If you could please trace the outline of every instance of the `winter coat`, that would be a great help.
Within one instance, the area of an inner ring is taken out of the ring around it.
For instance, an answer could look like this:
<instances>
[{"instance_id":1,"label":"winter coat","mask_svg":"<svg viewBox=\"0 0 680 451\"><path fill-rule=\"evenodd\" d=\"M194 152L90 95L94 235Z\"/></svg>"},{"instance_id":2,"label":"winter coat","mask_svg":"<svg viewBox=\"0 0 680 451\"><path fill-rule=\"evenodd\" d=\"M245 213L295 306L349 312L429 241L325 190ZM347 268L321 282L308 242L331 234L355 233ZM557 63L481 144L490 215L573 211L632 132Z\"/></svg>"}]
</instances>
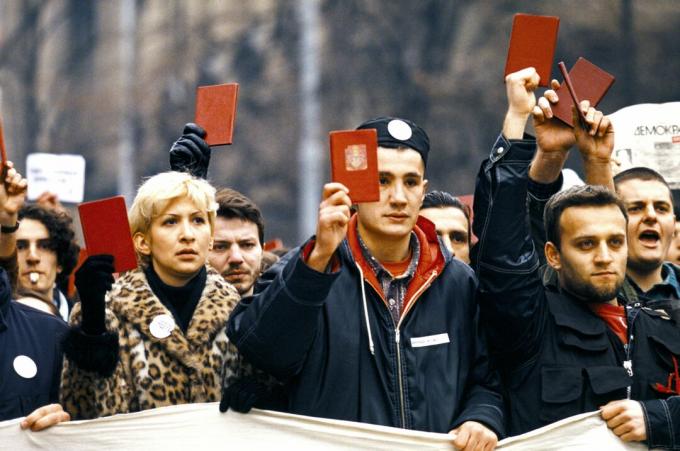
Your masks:
<instances>
[{"instance_id":1,"label":"winter coat","mask_svg":"<svg viewBox=\"0 0 680 451\"><path fill-rule=\"evenodd\" d=\"M485 423L499 435L503 434L502 402L498 392L498 377L489 369L486 346L478 329L478 309L475 300L476 280L470 268L443 251L431 222L421 219L414 230L421 246L420 259L404 302L404 311L398 324L394 323L378 281L359 251L355 215L350 222L348 235L338 249L332 271L322 274L308 267L303 256L312 249L313 241L291 252L266 273L256 287L254 296L242 299L229 320L228 335L246 359L280 379L288 381L289 411L293 413L444 433L469 420Z\"/></svg>"},{"instance_id":2,"label":"winter coat","mask_svg":"<svg viewBox=\"0 0 680 451\"><path fill-rule=\"evenodd\" d=\"M507 141L501 136L479 171L475 193L475 234L480 238L473 264L478 273L483 326L488 333L492 353L503 375L509 408L509 430L512 435L520 434L572 415L595 410L610 401L629 398L640 401L644 413L649 446L680 449L680 378L677 365L680 358L680 331L667 315L645 308L638 303L626 306L628 344L624 345L604 321L580 301L569 295L550 290L543 285L539 269L539 260L530 235L525 204L527 193L528 168L535 149L535 141Z\"/></svg>"},{"instance_id":3,"label":"winter coat","mask_svg":"<svg viewBox=\"0 0 680 451\"><path fill-rule=\"evenodd\" d=\"M172 315L151 290L142 270L137 269L124 274L114 285L106 297L106 328L109 332L101 336L88 336L78 328L81 318L80 303L74 307L71 317L72 328L66 342L61 397L64 407L74 418L83 419L137 411L176 404L219 401L223 382L238 365L237 351L226 337L225 326L228 316L240 298L237 291L212 269L208 270L206 285L185 335L177 324L170 330L164 329L161 319L172 319ZM114 362L110 368L102 367L99 362Z\"/></svg>"}]
</instances>

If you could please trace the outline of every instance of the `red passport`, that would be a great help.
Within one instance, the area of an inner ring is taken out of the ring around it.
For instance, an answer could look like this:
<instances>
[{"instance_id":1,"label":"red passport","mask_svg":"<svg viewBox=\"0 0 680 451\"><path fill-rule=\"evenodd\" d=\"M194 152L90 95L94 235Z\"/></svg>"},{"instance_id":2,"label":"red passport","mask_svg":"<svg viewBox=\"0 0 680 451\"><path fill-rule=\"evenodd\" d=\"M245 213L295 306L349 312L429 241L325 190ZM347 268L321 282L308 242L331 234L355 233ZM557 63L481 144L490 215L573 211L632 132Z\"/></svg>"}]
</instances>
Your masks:
<instances>
[{"instance_id":1,"label":"red passport","mask_svg":"<svg viewBox=\"0 0 680 451\"><path fill-rule=\"evenodd\" d=\"M332 181L341 183L349 189L349 195L353 203L370 202L380 201L379 181L377 163L377 131L373 129L363 129L365 130L341 131L330 131L331 173Z\"/></svg>"},{"instance_id":2,"label":"red passport","mask_svg":"<svg viewBox=\"0 0 680 451\"><path fill-rule=\"evenodd\" d=\"M580 101L588 100L593 107L597 106L615 81L615 77L583 58L579 58L576 63L569 72L569 76L574 92ZM563 122L572 127L572 107L574 103L565 82L556 90L559 100L557 104L552 105L552 110L555 116Z\"/></svg>"},{"instance_id":3,"label":"red passport","mask_svg":"<svg viewBox=\"0 0 680 451\"><path fill-rule=\"evenodd\" d=\"M109 254L114 256L114 265L116 272L120 273L137 267L137 260L130 229L124 197L119 196L80 204L78 208L85 243L88 255Z\"/></svg>"},{"instance_id":4,"label":"red passport","mask_svg":"<svg viewBox=\"0 0 680 451\"><path fill-rule=\"evenodd\" d=\"M205 139L209 146L232 144L233 132L236 115L236 109L239 85L236 83L207 86L197 87L195 123L201 126L206 131L207 135Z\"/></svg>"},{"instance_id":5,"label":"red passport","mask_svg":"<svg viewBox=\"0 0 680 451\"><path fill-rule=\"evenodd\" d=\"M538 16L519 13L515 15L513 23L505 69L505 76L512 73L528 67L534 67L540 77L539 86L549 86L552 64L556 46L559 23L559 18L554 16Z\"/></svg>"},{"instance_id":6,"label":"red passport","mask_svg":"<svg viewBox=\"0 0 680 451\"><path fill-rule=\"evenodd\" d=\"M6 163L7 161L7 157L4 140L3 132L2 119L0 117L0 171L4 176ZM2 177L3 182L4 181L4 177Z\"/></svg>"}]
</instances>

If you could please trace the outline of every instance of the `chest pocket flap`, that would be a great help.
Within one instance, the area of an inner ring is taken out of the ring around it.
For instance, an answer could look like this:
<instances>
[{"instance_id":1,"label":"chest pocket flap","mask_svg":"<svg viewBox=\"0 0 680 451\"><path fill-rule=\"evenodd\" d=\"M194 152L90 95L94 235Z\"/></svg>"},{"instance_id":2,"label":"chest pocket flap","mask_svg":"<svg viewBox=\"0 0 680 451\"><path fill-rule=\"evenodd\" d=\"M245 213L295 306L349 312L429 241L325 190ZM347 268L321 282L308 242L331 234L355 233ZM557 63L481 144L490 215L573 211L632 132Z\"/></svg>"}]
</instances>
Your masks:
<instances>
[{"instance_id":1,"label":"chest pocket flap","mask_svg":"<svg viewBox=\"0 0 680 451\"><path fill-rule=\"evenodd\" d=\"M623 367L611 366L600 366L596 367L591 367L586 369L593 392L598 395L606 394L618 390L624 389L632 384L632 379Z\"/></svg>"},{"instance_id":2,"label":"chest pocket flap","mask_svg":"<svg viewBox=\"0 0 680 451\"><path fill-rule=\"evenodd\" d=\"M673 368L674 365L672 359L672 354L680 358L680 338L667 333L660 333L662 330L656 330L654 335L647 335L651 346L656 352L656 356L664 363L667 368Z\"/></svg>"},{"instance_id":3,"label":"chest pocket flap","mask_svg":"<svg viewBox=\"0 0 680 451\"><path fill-rule=\"evenodd\" d=\"M605 351L609 348L610 344L606 335L607 334L589 335L583 335L567 329L562 329L563 333L561 337L561 341L564 345L585 351L594 352L601 352Z\"/></svg>"}]
</instances>

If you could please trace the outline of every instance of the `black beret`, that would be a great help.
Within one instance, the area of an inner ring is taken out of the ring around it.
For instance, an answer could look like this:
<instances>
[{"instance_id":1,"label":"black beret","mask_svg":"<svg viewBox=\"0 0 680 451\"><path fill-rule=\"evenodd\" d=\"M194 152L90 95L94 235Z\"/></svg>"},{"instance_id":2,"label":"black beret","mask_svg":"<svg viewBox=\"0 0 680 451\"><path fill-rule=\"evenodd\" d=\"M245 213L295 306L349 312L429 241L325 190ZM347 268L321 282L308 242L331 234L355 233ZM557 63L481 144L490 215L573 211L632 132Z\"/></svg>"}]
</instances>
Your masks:
<instances>
[{"instance_id":1,"label":"black beret","mask_svg":"<svg viewBox=\"0 0 680 451\"><path fill-rule=\"evenodd\" d=\"M418 152L421 156L426 167L427 159L430 148L429 139L428 135L421 127L409 120L393 117L379 117L367 121L358 126L356 130L365 129L377 129L378 146L390 148L404 147L408 147Z\"/></svg>"}]
</instances>

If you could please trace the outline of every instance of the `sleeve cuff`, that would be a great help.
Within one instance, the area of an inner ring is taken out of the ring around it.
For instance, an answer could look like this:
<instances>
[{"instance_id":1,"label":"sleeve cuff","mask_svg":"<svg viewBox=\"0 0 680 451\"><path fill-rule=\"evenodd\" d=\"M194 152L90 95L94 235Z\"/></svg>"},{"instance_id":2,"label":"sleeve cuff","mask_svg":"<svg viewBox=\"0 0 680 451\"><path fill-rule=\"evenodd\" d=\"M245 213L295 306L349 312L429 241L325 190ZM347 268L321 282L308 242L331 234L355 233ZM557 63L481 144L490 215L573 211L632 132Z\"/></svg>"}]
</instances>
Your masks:
<instances>
[{"instance_id":1,"label":"sleeve cuff","mask_svg":"<svg viewBox=\"0 0 680 451\"><path fill-rule=\"evenodd\" d=\"M661 400L652 400L640 401L643 411L645 421L647 436L647 443L650 449L654 448L673 449L680 449L680 438L677 437L678 433L674 433L674 429L679 425L673 425L673 414L667 400L659 399Z\"/></svg>"},{"instance_id":2,"label":"sleeve cuff","mask_svg":"<svg viewBox=\"0 0 680 451\"><path fill-rule=\"evenodd\" d=\"M110 377L114 372L119 360L119 348L118 333L108 332L101 335L91 335L87 334L79 327L71 327L64 338L63 347L65 356L79 368L86 371L90 371L95 373L102 377Z\"/></svg>"},{"instance_id":3,"label":"sleeve cuff","mask_svg":"<svg viewBox=\"0 0 680 451\"><path fill-rule=\"evenodd\" d=\"M528 180L528 194L537 200L542 201L546 201L553 195L558 192L562 188L563 182L563 175L560 171L559 177L554 182L546 184L540 183L535 181L530 178Z\"/></svg>"}]
</instances>

